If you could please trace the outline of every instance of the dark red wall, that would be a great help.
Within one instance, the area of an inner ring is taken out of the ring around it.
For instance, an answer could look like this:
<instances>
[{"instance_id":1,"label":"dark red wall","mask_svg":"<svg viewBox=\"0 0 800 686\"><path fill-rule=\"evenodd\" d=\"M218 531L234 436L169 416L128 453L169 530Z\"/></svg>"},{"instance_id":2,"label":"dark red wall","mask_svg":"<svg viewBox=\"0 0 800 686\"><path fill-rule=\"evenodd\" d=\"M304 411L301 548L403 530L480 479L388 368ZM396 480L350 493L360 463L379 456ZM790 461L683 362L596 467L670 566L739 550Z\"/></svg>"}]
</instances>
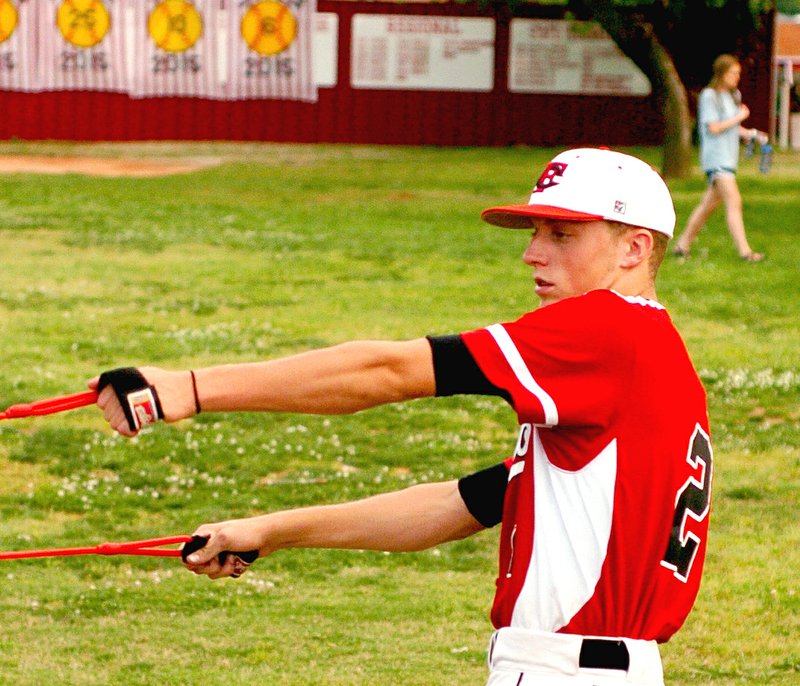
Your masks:
<instances>
[{"instance_id":1,"label":"dark red wall","mask_svg":"<svg viewBox=\"0 0 800 686\"><path fill-rule=\"evenodd\" d=\"M159 98L133 99L124 94L78 91L36 93L0 92L0 139L117 140L223 140L473 146L590 144L623 145L661 143L663 130L662 119L652 98L512 94L507 91L507 71L509 16L496 15L493 9L449 3L407 4L318 0L319 11L339 14L338 86L320 89L318 103L274 100L221 101L192 98ZM451 16L497 16L495 86L491 93L366 90L355 90L349 86L351 18L355 13L444 15ZM559 18L547 7L524 7L515 16Z\"/></svg>"}]
</instances>

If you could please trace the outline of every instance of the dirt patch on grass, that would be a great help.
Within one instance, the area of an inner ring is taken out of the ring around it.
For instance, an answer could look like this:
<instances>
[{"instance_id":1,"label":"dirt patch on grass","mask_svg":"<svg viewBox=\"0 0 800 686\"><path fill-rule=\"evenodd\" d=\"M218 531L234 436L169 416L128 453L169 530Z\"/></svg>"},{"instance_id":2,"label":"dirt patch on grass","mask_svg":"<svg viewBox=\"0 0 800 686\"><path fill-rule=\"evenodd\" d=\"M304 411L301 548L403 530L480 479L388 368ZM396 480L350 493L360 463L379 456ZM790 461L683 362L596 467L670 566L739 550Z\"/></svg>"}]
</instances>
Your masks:
<instances>
[{"instance_id":1,"label":"dirt patch on grass","mask_svg":"<svg viewBox=\"0 0 800 686\"><path fill-rule=\"evenodd\" d=\"M183 160L161 161L137 159L120 159L74 156L54 156L0 155L0 174L15 173L59 174L81 174L89 176L114 177L150 177L189 173L215 164L208 161L187 161Z\"/></svg>"},{"instance_id":2,"label":"dirt patch on grass","mask_svg":"<svg viewBox=\"0 0 800 686\"><path fill-rule=\"evenodd\" d=\"M50 479L39 466L15 461L7 461L0 453L0 470L4 476L0 484L0 496L6 496L14 494L18 495L32 492L37 485Z\"/></svg>"}]
</instances>

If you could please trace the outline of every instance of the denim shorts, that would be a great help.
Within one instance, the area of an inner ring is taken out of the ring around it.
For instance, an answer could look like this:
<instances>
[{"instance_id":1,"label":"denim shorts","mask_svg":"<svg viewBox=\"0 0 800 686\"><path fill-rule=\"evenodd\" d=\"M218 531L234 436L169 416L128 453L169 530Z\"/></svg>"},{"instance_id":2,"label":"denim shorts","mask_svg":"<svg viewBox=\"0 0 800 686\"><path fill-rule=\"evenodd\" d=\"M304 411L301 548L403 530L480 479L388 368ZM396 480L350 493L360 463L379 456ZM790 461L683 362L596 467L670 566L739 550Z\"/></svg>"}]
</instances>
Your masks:
<instances>
[{"instance_id":1,"label":"denim shorts","mask_svg":"<svg viewBox=\"0 0 800 686\"><path fill-rule=\"evenodd\" d=\"M712 186L717 178L724 177L736 177L736 170L724 167L718 167L711 170L706 170L705 172L707 179L708 185Z\"/></svg>"}]
</instances>

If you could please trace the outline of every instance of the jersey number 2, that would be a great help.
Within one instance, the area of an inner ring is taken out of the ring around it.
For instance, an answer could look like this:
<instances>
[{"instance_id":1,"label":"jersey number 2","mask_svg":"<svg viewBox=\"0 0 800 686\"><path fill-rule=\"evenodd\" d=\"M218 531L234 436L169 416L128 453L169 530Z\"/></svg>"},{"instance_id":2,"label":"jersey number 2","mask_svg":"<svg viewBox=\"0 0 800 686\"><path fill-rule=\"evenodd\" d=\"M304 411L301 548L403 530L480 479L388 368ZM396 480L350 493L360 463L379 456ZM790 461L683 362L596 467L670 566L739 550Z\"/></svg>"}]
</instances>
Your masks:
<instances>
[{"instance_id":1,"label":"jersey number 2","mask_svg":"<svg viewBox=\"0 0 800 686\"><path fill-rule=\"evenodd\" d=\"M695 428L686 460L699 474L699 479L691 475L676 494L676 505L670 538L662 565L672 570L675 577L684 582L688 579L698 548L701 542L699 537L687 529L687 522L689 518L699 522L707 517L710 505L713 464L712 452L709 438L699 425Z\"/></svg>"}]
</instances>

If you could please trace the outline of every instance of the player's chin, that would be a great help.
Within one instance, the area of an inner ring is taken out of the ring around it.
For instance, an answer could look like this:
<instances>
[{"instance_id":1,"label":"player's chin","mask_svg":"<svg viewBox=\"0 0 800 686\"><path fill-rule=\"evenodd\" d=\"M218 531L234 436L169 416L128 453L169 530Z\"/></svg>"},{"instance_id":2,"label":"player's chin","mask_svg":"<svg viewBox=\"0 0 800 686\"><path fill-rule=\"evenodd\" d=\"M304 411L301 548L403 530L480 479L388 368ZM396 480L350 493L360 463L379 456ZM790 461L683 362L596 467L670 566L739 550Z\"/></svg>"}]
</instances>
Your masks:
<instances>
[{"instance_id":1,"label":"player's chin","mask_svg":"<svg viewBox=\"0 0 800 686\"><path fill-rule=\"evenodd\" d=\"M540 299L541 305L551 304L563 298L563 295L558 287L552 282L547 281L537 276L534 280L534 291L538 298Z\"/></svg>"},{"instance_id":2,"label":"player's chin","mask_svg":"<svg viewBox=\"0 0 800 686\"><path fill-rule=\"evenodd\" d=\"M539 293L538 288L536 293L539 298L539 308L544 307L558 302L563 299L563 296L560 296L554 292Z\"/></svg>"}]
</instances>

